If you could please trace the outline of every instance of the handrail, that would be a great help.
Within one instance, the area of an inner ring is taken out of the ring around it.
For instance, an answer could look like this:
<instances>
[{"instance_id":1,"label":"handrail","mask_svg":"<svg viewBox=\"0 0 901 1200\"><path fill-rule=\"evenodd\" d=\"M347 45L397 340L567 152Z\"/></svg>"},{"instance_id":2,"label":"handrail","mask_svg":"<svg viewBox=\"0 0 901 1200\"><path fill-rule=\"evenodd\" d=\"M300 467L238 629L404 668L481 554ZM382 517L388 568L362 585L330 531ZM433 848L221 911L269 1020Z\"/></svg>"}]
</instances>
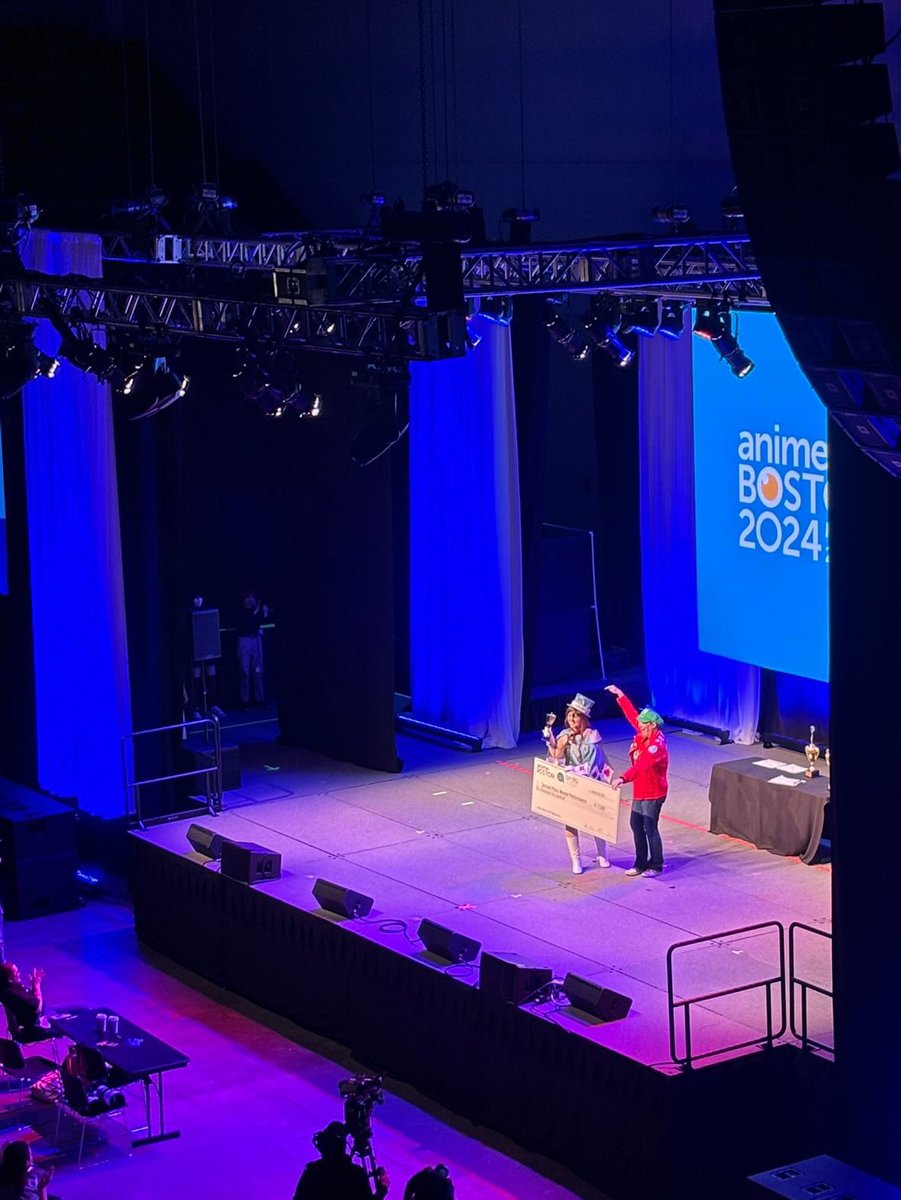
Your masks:
<instances>
[{"instance_id":1,"label":"handrail","mask_svg":"<svg viewBox=\"0 0 901 1200\"><path fill-rule=\"evenodd\" d=\"M696 1060L751 1046L763 1044L768 1048L786 1032L785 929L779 921L768 921L687 940L671 945L667 953L668 1014L669 1023L670 1055L673 1062L686 1069L691 1069ZM753 982L676 1000L673 971L673 956L676 951L708 942L713 942L764 929L778 930L780 973ZM766 1020L766 1035L728 1044L711 1051L692 1053L692 1005L759 988L765 988ZM684 1019L684 1055L679 1055L677 1051L676 1020L676 1008L682 1008ZM781 1022L777 1031L773 1028L773 987L778 983L781 1012Z\"/></svg>"},{"instance_id":2,"label":"handrail","mask_svg":"<svg viewBox=\"0 0 901 1200\"><path fill-rule=\"evenodd\" d=\"M168 821L205 811L212 816L221 811L222 792L222 765L220 721L216 716L210 716L145 730L135 730L125 734L122 739L123 764L126 790L126 816L130 818L131 812L127 797L129 793L134 792L134 816L137 826L142 830L148 827L142 813L140 788L150 784L163 783L193 777L204 777L207 805L167 814L162 819ZM213 748L213 760L210 766L166 775L137 779L131 769L134 761L133 744L139 737L181 731L182 737L191 729L203 729L212 734Z\"/></svg>"},{"instance_id":3,"label":"handrail","mask_svg":"<svg viewBox=\"0 0 901 1200\"><path fill-rule=\"evenodd\" d=\"M812 991L828 998L831 1002L834 997L833 991L807 980L802 979L796 974L795 931L802 930L832 941L832 934L800 922L792 922L789 927L789 966L788 971L790 1028L792 1033L801 1043L803 1049L814 1048L834 1055L834 1047L820 1041L810 1036L808 1029L808 993ZM796 985L800 990L800 1004L801 1030L797 1030L795 991Z\"/></svg>"}]
</instances>

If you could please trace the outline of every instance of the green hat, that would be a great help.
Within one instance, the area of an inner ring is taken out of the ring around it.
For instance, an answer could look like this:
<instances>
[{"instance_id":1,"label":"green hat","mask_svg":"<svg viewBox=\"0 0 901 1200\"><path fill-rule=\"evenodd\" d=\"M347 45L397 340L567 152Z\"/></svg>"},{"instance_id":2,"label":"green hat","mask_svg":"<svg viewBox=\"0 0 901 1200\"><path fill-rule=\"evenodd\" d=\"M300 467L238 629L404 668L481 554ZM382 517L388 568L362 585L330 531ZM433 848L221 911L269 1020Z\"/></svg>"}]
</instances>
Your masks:
<instances>
[{"instance_id":1,"label":"green hat","mask_svg":"<svg viewBox=\"0 0 901 1200\"><path fill-rule=\"evenodd\" d=\"M645 724L654 724L658 726L663 726L664 720L656 711L649 707L646 707L638 713L638 722Z\"/></svg>"}]
</instances>

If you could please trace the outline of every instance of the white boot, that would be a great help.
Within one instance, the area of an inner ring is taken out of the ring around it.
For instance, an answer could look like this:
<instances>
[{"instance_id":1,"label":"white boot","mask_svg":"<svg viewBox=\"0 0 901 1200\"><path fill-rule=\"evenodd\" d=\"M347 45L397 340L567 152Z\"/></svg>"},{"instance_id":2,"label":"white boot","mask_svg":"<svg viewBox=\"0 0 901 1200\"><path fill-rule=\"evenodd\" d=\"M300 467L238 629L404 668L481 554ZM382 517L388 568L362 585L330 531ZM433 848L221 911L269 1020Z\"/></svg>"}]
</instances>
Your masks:
<instances>
[{"instance_id":1,"label":"white boot","mask_svg":"<svg viewBox=\"0 0 901 1200\"><path fill-rule=\"evenodd\" d=\"M578 834L567 827L565 830L565 835L572 861L572 873L578 875L583 873L583 867L581 861Z\"/></svg>"},{"instance_id":2,"label":"white boot","mask_svg":"<svg viewBox=\"0 0 901 1200\"><path fill-rule=\"evenodd\" d=\"M597 857L597 863L600 868L610 868L611 864L607 856L607 844L605 840L601 838L595 838Z\"/></svg>"}]
</instances>

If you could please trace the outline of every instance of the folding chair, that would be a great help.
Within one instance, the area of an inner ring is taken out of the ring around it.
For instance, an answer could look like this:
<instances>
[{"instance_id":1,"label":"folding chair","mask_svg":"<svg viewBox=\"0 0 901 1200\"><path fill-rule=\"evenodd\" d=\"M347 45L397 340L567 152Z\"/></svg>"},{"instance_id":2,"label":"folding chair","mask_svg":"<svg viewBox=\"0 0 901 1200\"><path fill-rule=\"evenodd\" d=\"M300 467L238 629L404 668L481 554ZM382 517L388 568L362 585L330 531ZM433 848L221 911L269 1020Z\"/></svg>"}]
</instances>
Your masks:
<instances>
[{"instance_id":1,"label":"folding chair","mask_svg":"<svg viewBox=\"0 0 901 1200\"><path fill-rule=\"evenodd\" d=\"M0 1038L0 1088L7 1093L16 1090L18 1094L18 1108L21 1109L26 1097L35 1083L50 1071L55 1070L55 1064L48 1059L38 1056L25 1057L19 1044L11 1039Z\"/></svg>"},{"instance_id":2,"label":"folding chair","mask_svg":"<svg viewBox=\"0 0 901 1200\"><path fill-rule=\"evenodd\" d=\"M58 1103L55 1141L58 1146L63 1116L66 1112L73 1117L80 1127L77 1166L82 1167L88 1125L102 1126L108 1118L107 1130L112 1126L117 1126L128 1141L130 1155L130 1135L126 1121L117 1119L116 1114L124 1112L126 1100L123 1094L117 1090L94 1084L91 1080L85 1081L67 1071L64 1063L60 1073L63 1090L63 1099Z\"/></svg>"}]
</instances>

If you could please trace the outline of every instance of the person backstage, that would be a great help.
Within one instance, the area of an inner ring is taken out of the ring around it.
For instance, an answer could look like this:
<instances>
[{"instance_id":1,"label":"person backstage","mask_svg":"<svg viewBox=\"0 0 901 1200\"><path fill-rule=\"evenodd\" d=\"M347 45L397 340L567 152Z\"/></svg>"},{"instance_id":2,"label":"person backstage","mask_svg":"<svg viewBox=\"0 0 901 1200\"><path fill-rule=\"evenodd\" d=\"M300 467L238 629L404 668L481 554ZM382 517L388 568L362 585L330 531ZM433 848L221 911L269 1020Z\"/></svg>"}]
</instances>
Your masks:
<instances>
[{"instance_id":1,"label":"person backstage","mask_svg":"<svg viewBox=\"0 0 901 1200\"><path fill-rule=\"evenodd\" d=\"M620 788L625 783L633 783L633 797L630 821L635 849L635 861L626 876L659 876L664 868L663 846L658 826L660 815L668 790L668 750L662 730L663 718L648 706L639 712L618 686L609 684L605 689L615 697L621 710L636 732L629 750L631 765L623 774L612 781L614 787Z\"/></svg>"},{"instance_id":2,"label":"person backstage","mask_svg":"<svg viewBox=\"0 0 901 1200\"><path fill-rule=\"evenodd\" d=\"M548 760L563 766L568 770L607 782L613 781L613 772L607 763L601 735L591 724L591 713L594 701L578 692L567 706L564 719L567 727L559 736L552 732L556 714L547 713L547 722L542 734L546 743ZM583 873L578 833L574 827L565 826L565 835L572 861L572 873L579 874ZM607 857L607 843L603 838L595 837L598 867L608 868L612 865Z\"/></svg>"}]
</instances>

